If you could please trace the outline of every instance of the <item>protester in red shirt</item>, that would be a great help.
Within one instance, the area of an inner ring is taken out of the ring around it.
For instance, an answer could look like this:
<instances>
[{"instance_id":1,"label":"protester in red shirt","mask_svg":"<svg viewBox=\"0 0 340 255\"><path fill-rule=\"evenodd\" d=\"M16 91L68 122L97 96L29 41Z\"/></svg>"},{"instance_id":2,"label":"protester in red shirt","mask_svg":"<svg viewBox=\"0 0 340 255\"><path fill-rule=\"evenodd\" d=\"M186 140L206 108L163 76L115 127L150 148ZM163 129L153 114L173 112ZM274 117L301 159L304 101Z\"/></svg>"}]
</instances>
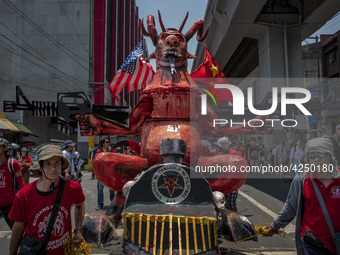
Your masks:
<instances>
[{"instance_id":1,"label":"protester in red shirt","mask_svg":"<svg viewBox=\"0 0 340 255\"><path fill-rule=\"evenodd\" d=\"M22 147L20 151L20 158L19 163L22 168L21 167L21 172L23 176L25 184L26 185L30 184L29 183L29 179L30 175L29 168L32 164L33 162L32 157L28 155L28 150L26 147Z\"/></svg>"},{"instance_id":2,"label":"protester in red shirt","mask_svg":"<svg viewBox=\"0 0 340 255\"><path fill-rule=\"evenodd\" d=\"M16 195L16 191L14 183L14 179L16 175L19 184L20 190L25 186L23 178L20 171L21 167L17 161L13 159L10 160L8 149L9 142L5 138L0 138L0 197L0 209L5 219L8 226L12 229L14 222L9 219L8 215L11 209Z\"/></svg>"},{"instance_id":3,"label":"protester in red shirt","mask_svg":"<svg viewBox=\"0 0 340 255\"><path fill-rule=\"evenodd\" d=\"M278 216L271 224L267 226L271 234L280 227L286 227L296 216L296 230L295 237L297 249L297 253L306 255L311 254L336 254L335 246L311 179L311 174L322 196L332 224L335 232L340 232L340 219L339 215L340 209L340 174L334 154L332 142L329 138L316 138L309 141L306 145L306 153L309 163L302 174L294 178L285 204L282 210Z\"/></svg>"},{"instance_id":4,"label":"protester in red shirt","mask_svg":"<svg viewBox=\"0 0 340 255\"><path fill-rule=\"evenodd\" d=\"M244 148L240 146L240 144L238 141L236 144L235 151L237 151L239 155L245 159L246 159L246 152Z\"/></svg>"},{"instance_id":5,"label":"protester in red shirt","mask_svg":"<svg viewBox=\"0 0 340 255\"><path fill-rule=\"evenodd\" d=\"M12 232L9 253L11 255L16 255L24 234L36 239L43 241L45 236L49 220L59 187L62 171L67 171L69 164L68 160L64 157L59 146L53 145L46 145L38 151L38 162L31 166L29 170L34 174L41 176L38 180L31 183L20 191L15 199L11 212L10 210L9 218L15 221ZM64 254L63 245L72 232L71 215L71 208L74 204L74 216L75 226L74 233L77 239L76 242L83 241L82 230L82 225L85 208L84 204L85 198L82 188L77 182L70 180L65 180L65 185L59 209L47 247L46 255L57 255Z\"/></svg>"},{"instance_id":6,"label":"protester in red shirt","mask_svg":"<svg viewBox=\"0 0 340 255\"><path fill-rule=\"evenodd\" d=\"M217 144L219 152L217 155L229 154L234 155L239 155L239 153L234 149L230 148L230 146L229 139L226 137L221 137L217 142Z\"/></svg>"}]
</instances>

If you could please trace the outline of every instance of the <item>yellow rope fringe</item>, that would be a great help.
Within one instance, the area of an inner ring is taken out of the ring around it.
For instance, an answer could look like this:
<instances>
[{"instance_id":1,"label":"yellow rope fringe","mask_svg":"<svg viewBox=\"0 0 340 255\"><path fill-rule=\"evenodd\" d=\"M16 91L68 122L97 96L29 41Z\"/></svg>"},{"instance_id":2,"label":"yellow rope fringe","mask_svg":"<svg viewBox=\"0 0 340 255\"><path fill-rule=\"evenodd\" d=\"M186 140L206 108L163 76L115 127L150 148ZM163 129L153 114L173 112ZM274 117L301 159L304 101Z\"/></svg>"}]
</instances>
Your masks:
<instances>
[{"instance_id":1,"label":"yellow rope fringe","mask_svg":"<svg viewBox=\"0 0 340 255\"><path fill-rule=\"evenodd\" d=\"M251 236L235 242L231 243L226 246L228 246L251 239L260 235L265 236L269 236L269 230L265 228L267 224L266 222L265 224L261 225L256 225L255 224L254 229L256 233L255 235ZM277 230L272 233L276 234L280 235L283 239L285 237L286 233L284 229L280 230Z\"/></svg>"},{"instance_id":2,"label":"yellow rope fringe","mask_svg":"<svg viewBox=\"0 0 340 255\"><path fill-rule=\"evenodd\" d=\"M102 248L90 244L83 240L79 243L75 243L75 241L78 239L74 236L67 239L63 246L64 250L64 253L67 255L90 255L94 253L94 250L92 249L98 249L108 251L114 251L114 250Z\"/></svg>"},{"instance_id":3,"label":"yellow rope fringe","mask_svg":"<svg viewBox=\"0 0 340 255\"><path fill-rule=\"evenodd\" d=\"M102 248L99 247L94 245L91 245L84 240L83 240L79 243L75 243L76 239L77 238L73 236L68 239L67 240L63 245L65 254L68 255L89 255L93 254L94 250L92 249L98 249L108 251L114 251L114 250ZM254 227L256 234L252 236L243 239L229 244L226 246L228 246L239 243L258 236L260 235L265 236L269 236L269 230L264 227L268 224L266 223L262 225L255 225ZM285 237L286 233L284 229L280 230L274 231L274 234L278 234L279 235L283 238Z\"/></svg>"}]
</instances>

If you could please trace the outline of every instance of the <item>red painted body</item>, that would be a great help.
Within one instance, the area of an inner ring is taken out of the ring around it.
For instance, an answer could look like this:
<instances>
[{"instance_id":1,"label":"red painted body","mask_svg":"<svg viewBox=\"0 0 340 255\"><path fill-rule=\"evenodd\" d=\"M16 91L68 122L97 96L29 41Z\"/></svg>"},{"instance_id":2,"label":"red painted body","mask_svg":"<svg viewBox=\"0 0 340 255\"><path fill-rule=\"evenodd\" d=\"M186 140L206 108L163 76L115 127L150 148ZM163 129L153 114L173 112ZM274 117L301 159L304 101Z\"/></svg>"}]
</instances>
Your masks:
<instances>
[{"instance_id":1,"label":"red painted body","mask_svg":"<svg viewBox=\"0 0 340 255\"><path fill-rule=\"evenodd\" d=\"M208 134L212 132L212 122L202 118L199 114L199 106L201 91L191 79L187 71L187 59L196 57L187 52L187 41L198 31L198 40L204 40L207 34L202 37L203 27L203 22L199 19L184 36L181 32L184 23L179 30L166 28L158 37L154 24L153 16L148 15L148 34L142 25L144 36L150 36L156 48L155 52L151 54L148 58L156 58L157 71L153 78L141 95L140 101L130 115L130 129L125 129L110 122L99 119L93 115L79 116L81 131L83 135L97 135L101 134L122 135L132 135L141 134L141 156L135 156L112 153L99 153L93 163L93 168L98 180L106 186L120 193L124 184L128 181L133 179L137 174L162 161L159 154L161 140L167 138L178 138L187 142L187 155L184 162L194 165L198 164L226 165L230 164L239 166L247 164L242 157L226 155L206 158L200 158L201 138L203 133L210 127ZM247 178L247 174L222 173L215 179L208 179L213 191L217 190L226 194L239 188Z\"/></svg>"}]
</instances>

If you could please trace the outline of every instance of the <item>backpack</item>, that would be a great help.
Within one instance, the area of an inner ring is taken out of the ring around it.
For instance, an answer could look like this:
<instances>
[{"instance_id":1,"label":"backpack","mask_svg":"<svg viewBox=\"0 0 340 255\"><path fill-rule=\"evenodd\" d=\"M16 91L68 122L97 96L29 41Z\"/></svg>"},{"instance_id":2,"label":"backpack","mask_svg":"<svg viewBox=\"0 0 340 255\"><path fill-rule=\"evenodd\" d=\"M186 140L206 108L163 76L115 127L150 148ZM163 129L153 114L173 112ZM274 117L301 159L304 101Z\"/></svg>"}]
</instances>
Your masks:
<instances>
[{"instance_id":1,"label":"backpack","mask_svg":"<svg viewBox=\"0 0 340 255\"><path fill-rule=\"evenodd\" d=\"M9 158L8 161L8 167L11 173L12 177L12 191L14 191L15 183L15 176L13 166L13 158Z\"/></svg>"}]
</instances>

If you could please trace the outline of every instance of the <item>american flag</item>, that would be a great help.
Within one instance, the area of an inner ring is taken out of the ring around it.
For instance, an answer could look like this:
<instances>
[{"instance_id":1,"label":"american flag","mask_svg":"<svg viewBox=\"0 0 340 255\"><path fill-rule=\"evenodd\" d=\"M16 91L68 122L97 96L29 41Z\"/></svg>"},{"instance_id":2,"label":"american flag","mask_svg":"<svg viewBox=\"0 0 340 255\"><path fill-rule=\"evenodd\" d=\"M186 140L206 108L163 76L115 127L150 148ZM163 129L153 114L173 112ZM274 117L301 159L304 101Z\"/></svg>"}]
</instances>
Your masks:
<instances>
[{"instance_id":1,"label":"american flag","mask_svg":"<svg viewBox=\"0 0 340 255\"><path fill-rule=\"evenodd\" d=\"M134 90L138 90L143 89L148 82L154 75L154 71L151 66L151 65L145 62L142 57L143 53L142 44L142 40L129 55L125 60L109 85L109 88L113 96L119 103L120 101L117 96L120 94L125 86L128 85L128 93Z\"/></svg>"}]
</instances>

